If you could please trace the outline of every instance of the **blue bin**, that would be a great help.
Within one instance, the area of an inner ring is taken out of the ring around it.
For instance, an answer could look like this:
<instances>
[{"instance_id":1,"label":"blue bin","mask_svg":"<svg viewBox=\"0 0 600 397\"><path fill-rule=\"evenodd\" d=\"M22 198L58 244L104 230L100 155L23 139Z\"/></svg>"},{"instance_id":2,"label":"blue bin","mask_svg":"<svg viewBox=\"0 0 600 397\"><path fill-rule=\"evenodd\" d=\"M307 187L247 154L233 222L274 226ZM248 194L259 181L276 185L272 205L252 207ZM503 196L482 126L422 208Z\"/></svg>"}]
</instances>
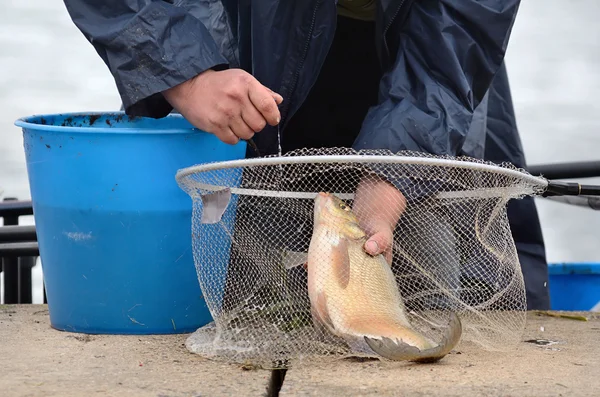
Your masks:
<instances>
[{"instance_id":1,"label":"blue bin","mask_svg":"<svg viewBox=\"0 0 600 397\"><path fill-rule=\"evenodd\" d=\"M23 129L24 149L49 309L51 326L59 330L96 334L166 334L191 332L213 320L201 292L193 260L191 240L192 200L178 187L175 177L177 170L194 164L245 158L246 144L242 141L234 146L224 144L213 135L195 129L180 115L174 114L161 119L131 118L120 112L104 113L79 113L40 115L19 119L15 124ZM223 249L227 249L226 242L214 241L215 245L223 244Z\"/></svg>"},{"instance_id":2,"label":"blue bin","mask_svg":"<svg viewBox=\"0 0 600 397\"><path fill-rule=\"evenodd\" d=\"M549 289L551 305L551 310L578 311L589 311L591 310L600 311L600 263L560 263L556 264L549 264L548 268L549 272Z\"/></svg>"}]
</instances>

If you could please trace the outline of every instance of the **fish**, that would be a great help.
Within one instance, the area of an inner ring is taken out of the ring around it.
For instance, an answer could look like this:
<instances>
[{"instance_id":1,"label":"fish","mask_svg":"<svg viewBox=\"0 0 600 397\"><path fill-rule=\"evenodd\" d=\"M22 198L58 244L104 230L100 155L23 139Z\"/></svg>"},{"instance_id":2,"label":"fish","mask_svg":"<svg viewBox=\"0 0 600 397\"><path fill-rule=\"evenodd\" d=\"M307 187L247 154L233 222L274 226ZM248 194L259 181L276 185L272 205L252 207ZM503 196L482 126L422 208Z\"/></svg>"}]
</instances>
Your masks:
<instances>
[{"instance_id":1,"label":"fish","mask_svg":"<svg viewBox=\"0 0 600 397\"><path fill-rule=\"evenodd\" d=\"M411 325L391 267L382 254L373 256L365 252L364 247L367 237L351 207L333 193L319 192L314 199L313 232L310 240L307 257L308 289L311 315L316 328L326 331L346 341L353 351L374 354L396 361L433 362L440 360L452 350L459 341L462 333L462 325L457 313L451 312L448 326L439 345L420 333Z\"/></svg>"}]
</instances>

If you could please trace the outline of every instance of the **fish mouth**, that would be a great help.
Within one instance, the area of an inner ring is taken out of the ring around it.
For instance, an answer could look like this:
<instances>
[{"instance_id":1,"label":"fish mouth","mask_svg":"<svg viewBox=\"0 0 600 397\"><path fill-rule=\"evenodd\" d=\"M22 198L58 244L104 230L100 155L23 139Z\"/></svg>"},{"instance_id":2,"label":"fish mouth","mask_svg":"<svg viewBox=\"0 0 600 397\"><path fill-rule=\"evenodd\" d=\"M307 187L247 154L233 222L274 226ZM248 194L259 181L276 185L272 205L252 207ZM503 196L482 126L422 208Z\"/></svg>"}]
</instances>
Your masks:
<instances>
[{"instance_id":1,"label":"fish mouth","mask_svg":"<svg viewBox=\"0 0 600 397\"><path fill-rule=\"evenodd\" d=\"M331 201L331 194L326 192L319 192L315 198L314 213L314 217L315 223L319 223L324 212L328 212L328 207Z\"/></svg>"},{"instance_id":2,"label":"fish mouth","mask_svg":"<svg viewBox=\"0 0 600 397\"><path fill-rule=\"evenodd\" d=\"M321 206L330 201L331 201L331 194L326 192L319 192L316 197L315 200L315 205L317 206Z\"/></svg>"}]
</instances>

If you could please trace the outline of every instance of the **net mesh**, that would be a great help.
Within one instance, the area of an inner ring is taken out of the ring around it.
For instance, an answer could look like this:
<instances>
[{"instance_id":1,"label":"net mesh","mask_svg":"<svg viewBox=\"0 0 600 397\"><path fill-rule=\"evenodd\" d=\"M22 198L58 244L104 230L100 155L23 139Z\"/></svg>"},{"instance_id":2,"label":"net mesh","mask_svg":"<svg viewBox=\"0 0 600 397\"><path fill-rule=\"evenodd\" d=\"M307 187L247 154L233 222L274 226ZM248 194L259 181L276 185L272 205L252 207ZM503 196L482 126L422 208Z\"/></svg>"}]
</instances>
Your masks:
<instances>
[{"instance_id":1,"label":"net mesh","mask_svg":"<svg viewBox=\"0 0 600 397\"><path fill-rule=\"evenodd\" d=\"M192 237L194 258L201 289L214 321L196 331L186 342L190 350L205 357L269 368L282 368L318 360L355 356L382 357L366 346L361 336L385 334L402 337L402 316L418 334L437 344L446 330L450 313L457 313L462 323L462 341L472 341L487 349L502 350L514 346L520 339L524 327L526 306L524 283L506 212L507 201L538 193L544 188L524 171L509 164L498 165L470 158L441 157L412 152L362 151L335 148L294 151L283 156L297 160L305 156L319 156L319 161L295 161L284 164L246 163L240 167L190 171L178 175L178 183L193 199ZM390 250L381 256L371 256L351 245L345 258L339 259L341 236L350 232L370 234L381 230L392 233L390 266ZM340 214L345 222L334 223L332 216L327 227L317 227L315 220L328 210L315 204L319 192L330 192L353 209ZM228 193L211 203L225 201L224 213L207 222L208 200L217 193ZM339 156L370 156L368 161L339 162ZM384 181L386 188L380 189L381 183L368 185L365 181ZM359 228L350 228L352 216L356 216ZM389 269L380 266L382 256Z\"/></svg>"}]
</instances>

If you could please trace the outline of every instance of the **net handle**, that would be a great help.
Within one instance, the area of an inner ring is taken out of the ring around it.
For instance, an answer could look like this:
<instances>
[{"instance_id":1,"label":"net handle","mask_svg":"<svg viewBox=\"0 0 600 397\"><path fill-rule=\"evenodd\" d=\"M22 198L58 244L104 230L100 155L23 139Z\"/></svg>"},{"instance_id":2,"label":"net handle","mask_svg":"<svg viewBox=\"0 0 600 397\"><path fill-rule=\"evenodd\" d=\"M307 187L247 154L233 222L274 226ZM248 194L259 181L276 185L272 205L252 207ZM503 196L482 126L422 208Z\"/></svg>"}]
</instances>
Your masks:
<instances>
[{"instance_id":1,"label":"net handle","mask_svg":"<svg viewBox=\"0 0 600 397\"><path fill-rule=\"evenodd\" d=\"M561 196L600 196L600 186L594 185L586 185L575 182L549 181L546 191L543 195L544 197Z\"/></svg>"}]
</instances>

